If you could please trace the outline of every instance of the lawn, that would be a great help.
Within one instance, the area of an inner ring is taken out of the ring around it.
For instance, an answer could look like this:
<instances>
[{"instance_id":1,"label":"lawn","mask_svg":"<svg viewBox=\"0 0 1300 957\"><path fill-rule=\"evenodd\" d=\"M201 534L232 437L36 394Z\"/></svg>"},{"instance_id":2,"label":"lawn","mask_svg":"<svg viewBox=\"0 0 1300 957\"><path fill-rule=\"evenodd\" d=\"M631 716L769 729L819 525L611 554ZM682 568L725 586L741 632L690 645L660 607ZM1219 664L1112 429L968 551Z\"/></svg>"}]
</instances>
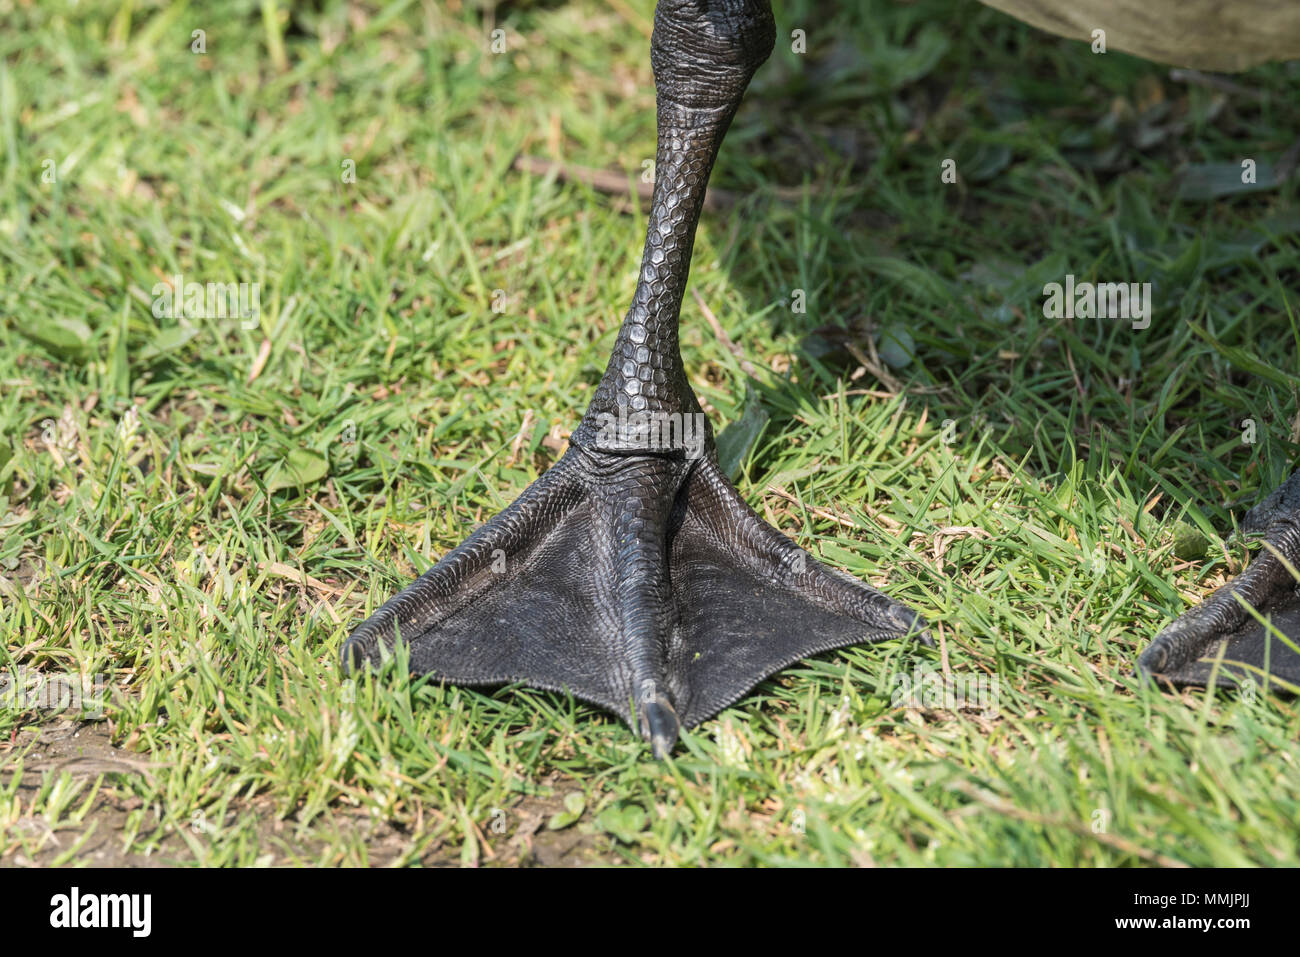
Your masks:
<instances>
[{"instance_id":1,"label":"lawn","mask_svg":"<svg viewBox=\"0 0 1300 957\"><path fill-rule=\"evenodd\" d=\"M1288 475L1300 454L1300 62L1210 78L1044 35L975 3L779 2L777 51L755 80L718 161L681 321L688 376L735 459L738 488L763 516L814 553L906 602L934 623L936 650L896 643L829 654L791 667L685 737L669 762L599 708L523 687L471 691L407 675L401 658L380 674L347 677L337 655L351 629L557 461L597 382L635 283L656 132L647 42L652 0L352 3L0 2L0 682L0 863L385 864L1300 865L1300 707L1286 695L1157 689L1134 677L1135 658L1159 629L1241 569L1253 552L1232 534L1242 511ZM1044 284L1077 281L1152 283L1151 323L1047 316ZM247 284L256 313L165 302L179 282ZM64 709L39 687L84 690Z\"/></svg>"}]
</instances>

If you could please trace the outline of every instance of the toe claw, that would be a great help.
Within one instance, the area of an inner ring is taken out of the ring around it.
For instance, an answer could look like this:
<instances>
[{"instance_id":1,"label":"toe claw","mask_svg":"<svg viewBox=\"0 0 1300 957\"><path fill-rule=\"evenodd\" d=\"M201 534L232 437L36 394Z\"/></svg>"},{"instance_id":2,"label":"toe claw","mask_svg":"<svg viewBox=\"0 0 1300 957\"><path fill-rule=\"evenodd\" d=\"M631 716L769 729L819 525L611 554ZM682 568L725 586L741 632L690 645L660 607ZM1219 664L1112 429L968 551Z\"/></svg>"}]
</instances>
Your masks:
<instances>
[{"instance_id":1,"label":"toe claw","mask_svg":"<svg viewBox=\"0 0 1300 957\"><path fill-rule=\"evenodd\" d=\"M1140 675L1147 679L1153 679L1157 675L1163 672L1168 662L1169 654L1167 646L1162 642L1156 641L1143 652L1138 661L1138 670Z\"/></svg>"},{"instance_id":2,"label":"toe claw","mask_svg":"<svg viewBox=\"0 0 1300 957\"><path fill-rule=\"evenodd\" d=\"M654 756L659 759L667 757L671 752L678 737L680 723L675 710L667 700L661 696L642 707L643 733L650 739Z\"/></svg>"},{"instance_id":3,"label":"toe claw","mask_svg":"<svg viewBox=\"0 0 1300 957\"><path fill-rule=\"evenodd\" d=\"M340 660L345 674L354 675L363 668L368 661L368 657L362 646L362 642L350 637L344 644L340 653Z\"/></svg>"},{"instance_id":4,"label":"toe claw","mask_svg":"<svg viewBox=\"0 0 1300 957\"><path fill-rule=\"evenodd\" d=\"M935 647L935 642L929 631L929 623L924 617L910 608L899 603L893 603L888 610L888 615L898 626L903 635L913 637L917 642L926 647Z\"/></svg>"}]
</instances>

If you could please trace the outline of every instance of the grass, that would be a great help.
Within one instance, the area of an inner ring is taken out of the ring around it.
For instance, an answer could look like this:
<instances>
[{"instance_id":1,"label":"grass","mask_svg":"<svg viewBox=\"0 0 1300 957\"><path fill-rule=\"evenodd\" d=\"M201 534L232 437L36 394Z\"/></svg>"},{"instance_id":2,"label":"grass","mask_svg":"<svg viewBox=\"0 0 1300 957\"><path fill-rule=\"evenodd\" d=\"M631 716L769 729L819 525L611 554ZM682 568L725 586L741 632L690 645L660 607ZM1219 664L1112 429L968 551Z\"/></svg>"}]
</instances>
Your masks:
<instances>
[{"instance_id":1,"label":"grass","mask_svg":"<svg viewBox=\"0 0 1300 957\"><path fill-rule=\"evenodd\" d=\"M242 864L632 862L681 864L1294 865L1300 862L1300 712L1291 698L1145 688L1131 669L1153 633L1242 567L1248 553L1228 539L1239 510L1285 478L1300 452L1300 210L1295 177L1232 192L1242 158L1282 165L1300 122L1298 64L1257 68L1228 90L1171 79L1168 69L1044 35L975 4L782 2L778 51L757 78L724 148L713 182L742 199L702 222L690 283L759 374L751 381L687 296L681 338L691 381L719 427L743 416L747 384L769 421L744 456L737 484L763 515L814 552L920 609L943 639L937 652L896 645L852 649L793 666L690 734L666 763L613 717L563 696L514 687L485 693L409 678L400 661L382 676L346 680L336 655L350 628L554 463L596 384L634 283L645 217L628 199L655 144L644 0L555 3L187 4L180 2L9 4L0 49L0 666L9 674L106 676L103 717L18 705L0 709L0 862ZM1044 316L1042 286L1069 273L1082 280L1153 283L1152 325ZM260 320L155 318L154 286L179 273L188 281L260 283ZM518 153L628 172L627 198L510 170ZM898 687L941 669L993 695L978 707L896 705ZM912 340L916 358L892 372L870 358L879 333ZM804 28L805 56L783 39Z\"/></svg>"}]
</instances>

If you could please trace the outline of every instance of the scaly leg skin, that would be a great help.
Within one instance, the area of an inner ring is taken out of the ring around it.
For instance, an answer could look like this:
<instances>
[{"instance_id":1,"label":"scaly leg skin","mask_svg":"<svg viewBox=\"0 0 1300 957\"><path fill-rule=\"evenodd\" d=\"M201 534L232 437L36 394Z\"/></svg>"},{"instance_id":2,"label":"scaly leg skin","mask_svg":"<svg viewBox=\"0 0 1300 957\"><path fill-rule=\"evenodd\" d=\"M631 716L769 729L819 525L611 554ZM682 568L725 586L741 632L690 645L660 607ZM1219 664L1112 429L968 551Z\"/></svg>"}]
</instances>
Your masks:
<instances>
[{"instance_id":1,"label":"scaly leg skin","mask_svg":"<svg viewBox=\"0 0 1300 957\"><path fill-rule=\"evenodd\" d=\"M681 727L693 727L739 699L762 679L803 658L833 648L908 636L933 644L917 614L850 576L822 564L756 516L719 468L710 426L686 378L678 345L678 324L695 232L711 167L747 84L774 45L775 28L767 0L659 0L650 50L657 89L658 142L655 186L639 280L605 375L564 456L514 502L358 627L343 648L345 665L377 662L400 639L409 647L411 670L469 686L517 682L572 694L616 712L651 743L657 757L671 752Z\"/></svg>"},{"instance_id":2,"label":"scaly leg skin","mask_svg":"<svg viewBox=\"0 0 1300 957\"><path fill-rule=\"evenodd\" d=\"M1178 685L1208 685L1213 679L1218 686L1232 687L1251 680L1266 688L1300 691L1300 583L1294 570L1300 570L1300 470L1247 514L1241 526L1242 532L1264 535L1265 547L1242 574L1173 622L1157 636L1139 659L1140 673ZM1251 608L1288 639L1283 641L1251 613Z\"/></svg>"}]
</instances>

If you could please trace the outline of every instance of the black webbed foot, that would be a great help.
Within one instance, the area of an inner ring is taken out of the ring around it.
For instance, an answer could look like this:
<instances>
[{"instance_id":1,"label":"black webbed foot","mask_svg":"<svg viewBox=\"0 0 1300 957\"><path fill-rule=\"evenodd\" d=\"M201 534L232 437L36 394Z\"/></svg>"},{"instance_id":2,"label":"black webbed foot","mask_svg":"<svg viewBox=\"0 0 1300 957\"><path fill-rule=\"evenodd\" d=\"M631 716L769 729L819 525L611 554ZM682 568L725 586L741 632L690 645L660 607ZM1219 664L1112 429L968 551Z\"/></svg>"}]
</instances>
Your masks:
<instances>
[{"instance_id":1,"label":"black webbed foot","mask_svg":"<svg viewBox=\"0 0 1300 957\"><path fill-rule=\"evenodd\" d=\"M380 609L350 637L343 653L349 664L379 660L399 638L409 646L411 669L470 686L517 682L568 693L616 712L651 742L657 757L669 753L681 727L692 727L733 703L761 680L800 659L832 648L907 636L931 643L917 615L851 576L825 566L754 514L722 473L711 453L694 461L683 455L629 455L575 446L514 503Z\"/></svg>"},{"instance_id":2,"label":"black webbed foot","mask_svg":"<svg viewBox=\"0 0 1300 957\"><path fill-rule=\"evenodd\" d=\"M358 628L344 647L346 661L375 660L399 638L409 645L411 668L463 684L521 682L570 693L619 713L652 742L656 755L668 754L682 726L691 727L737 700L756 683L794 661L824 650L914 633L929 642L916 615L853 578L819 563L751 512L719 469L708 423L687 380L678 346L678 322L698 219L713 162L751 76L774 48L775 26L767 0L661 0L656 9L650 55L657 85L658 142L654 190L637 288L607 368L564 457L512 504Z\"/></svg>"},{"instance_id":3,"label":"black webbed foot","mask_svg":"<svg viewBox=\"0 0 1300 957\"><path fill-rule=\"evenodd\" d=\"M1265 687L1300 692L1300 541L1300 471L1296 473L1245 516L1240 530L1248 534L1264 534L1264 548L1244 572L1165 628L1139 658L1141 673L1181 685L1207 685L1212 681L1221 686L1235 686L1252 679Z\"/></svg>"}]
</instances>

